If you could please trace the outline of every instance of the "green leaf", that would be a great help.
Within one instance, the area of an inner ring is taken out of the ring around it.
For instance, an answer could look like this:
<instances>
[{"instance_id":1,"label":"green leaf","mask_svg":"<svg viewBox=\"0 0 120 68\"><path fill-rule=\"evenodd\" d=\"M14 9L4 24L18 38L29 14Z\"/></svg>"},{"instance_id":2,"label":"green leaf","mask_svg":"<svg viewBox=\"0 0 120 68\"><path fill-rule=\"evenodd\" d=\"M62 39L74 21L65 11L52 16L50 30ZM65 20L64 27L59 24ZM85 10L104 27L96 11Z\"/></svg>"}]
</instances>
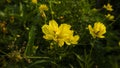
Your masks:
<instances>
[{"instance_id":1,"label":"green leaf","mask_svg":"<svg viewBox=\"0 0 120 68\"><path fill-rule=\"evenodd\" d=\"M77 58L78 59L83 62L84 62L84 61L81 56L75 53L74 53Z\"/></svg>"},{"instance_id":2,"label":"green leaf","mask_svg":"<svg viewBox=\"0 0 120 68\"><path fill-rule=\"evenodd\" d=\"M32 25L31 30L29 32L28 41L26 49L24 54L26 55L24 56L29 56L33 55L33 51L34 53L33 49L35 37L35 32L36 28L35 25Z\"/></svg>"},{"instance_id":3,"label":"green leaf","mask_svg":"<svg viewBox=\"0 0 120 68\"><path fill-rule=\"evenodd\" d=\"M56 63L49 60L40 60L36 61L29 66L28 68L29 68L37 64L48 63L52 63L50 64L58 65Z\"/></svg>"}]
</instances>

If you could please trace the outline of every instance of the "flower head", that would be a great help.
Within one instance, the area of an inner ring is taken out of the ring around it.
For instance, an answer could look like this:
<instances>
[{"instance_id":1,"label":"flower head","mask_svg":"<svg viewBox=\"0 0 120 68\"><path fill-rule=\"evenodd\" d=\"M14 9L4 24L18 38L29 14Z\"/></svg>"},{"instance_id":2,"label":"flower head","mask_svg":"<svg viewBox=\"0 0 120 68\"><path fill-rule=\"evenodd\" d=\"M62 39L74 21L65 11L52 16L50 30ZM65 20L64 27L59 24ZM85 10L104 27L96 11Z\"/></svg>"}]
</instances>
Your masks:
<instances>
[{"instance_id":1,"label":"flower head","mask_svg":"<svg viewBox=\"0 0 120 68\"><path fill-rule=\"evenodd\" d=\"M67 45L76 44L77 44L77 42L79 38L79 36L77 35L73 36L73 32L74 34L73 30L70 30L71 26L67 24L61 24L59 27L56 21L54 20L50 20L49 23L49 25L45 24L44 26L43 24L42 31L45 35L42 37L47 40L52 40L58 43L58 44L61 48L64 44L65 42Z\"/></svg>"},{"instance_id":2,"label":"flower head","mask_svg":"<svg viewBox=\"0 0 120 68\"><path fill-rule=\"evenodd\" d=\"M109 11L113 11L112 6L112 4L111 6L109 2L108 4L103 6L103 8L104 8Z\"/></svg>"},{"instance_id":3,"label":"flower head","mask_svg":"<svg viewBox=\"0 0 120 68\"><path fill-rule=\"evenodd\" d=\"M42 4L39 6L39 10L42 11L47 11L48 9L47 5L46 4Z\"/></svg>"},{"instance_id":4,"label":"flower head","mask_svg":"<svg viewBox=\"0 0 120 68\"><path fill-rule=\"evenodd\" d=\"M93 29L91 25L88 25L88 30L89 28L90 33L93 37L94 38L98 37L99 38L104 38L106 37L102 35L106 33L106 28L104 24L100 22L97 22L95 23Z\"/></svg>"},{"instance_id":5,"label":"flower head","mask_svg":"<svg viewBox=\"0 0 120 68\"><path fill-rule=\"evenodd\" d=\"M106 17L106 18L110 20L114 20L114 16L110 14L108 14L104 16Z\"/></svg>"}]
</instances>

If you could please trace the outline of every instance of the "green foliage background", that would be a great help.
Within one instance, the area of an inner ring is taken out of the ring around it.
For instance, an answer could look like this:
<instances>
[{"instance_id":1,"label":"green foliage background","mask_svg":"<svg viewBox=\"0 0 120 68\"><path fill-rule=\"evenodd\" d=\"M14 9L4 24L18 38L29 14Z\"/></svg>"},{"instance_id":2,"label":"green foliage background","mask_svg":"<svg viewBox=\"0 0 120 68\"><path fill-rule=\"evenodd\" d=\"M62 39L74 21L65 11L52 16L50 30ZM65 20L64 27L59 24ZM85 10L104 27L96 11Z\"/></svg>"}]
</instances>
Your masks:
<instances>
[{"instance_id":1,"label":"green foliage background","mask_svg":"<svg viewBox=\"0 0 120 68\"><path fill-rule=\"evenodd\" d=\"M120 6L119 8L120 3L119 0L111 1L113 0L107 0L103 1L99 0L76 0L78 1L70 0L38 0L38 4L34 4L29 0L0 0L0 67L3 68L55 68L120 68L120 44L118 44L120 41L120 16L119 12ZM74 32L80 36L80 40L79 40L77 45L73 46L68 46L66 45L60 48L61 47L56 47L52 49L50 49L50 45L51 41L48 41L43 38L43 33L41 28L45 23L45 21L48 25L49 20L51 20L52 19L56 20L59 25L63 23L66 23L71 25ZM90 30L86 29L89 24L93 25L93 24L98 21L102 22L106 25L107 31L104 39L93 39L91 35L90 36L89 31ZM41 16L39 8L38 10L40 4L46 4L50 10L46 11L45 10L46 18L46 19ZM103 10L103 5L109 3L114 6L113 7L114 11L110 12L109 12L104 9ZM114 15L115 17L114 21L109 21L109 20L105 18L106 13L110 13ZM98 9L95 11L92 9L94 8ZM54 14L51 14L52 11L54 11Z\"/></svg>"}]
</instances>

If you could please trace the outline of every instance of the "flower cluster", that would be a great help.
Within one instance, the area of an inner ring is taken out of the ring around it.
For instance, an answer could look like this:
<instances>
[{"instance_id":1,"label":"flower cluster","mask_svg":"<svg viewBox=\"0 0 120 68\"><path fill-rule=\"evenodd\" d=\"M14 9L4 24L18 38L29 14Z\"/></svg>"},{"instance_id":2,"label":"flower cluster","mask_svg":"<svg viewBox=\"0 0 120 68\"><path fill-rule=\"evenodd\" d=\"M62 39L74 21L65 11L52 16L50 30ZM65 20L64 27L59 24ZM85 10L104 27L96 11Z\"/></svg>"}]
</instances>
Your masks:
<instances>
[{"instance_id":1,"label":"flower cluster","mask_svg":"<svg viewBox=\"0 0 120 68\"><path fill-rule=\"evenodd\" d=\"M79 36L77 35L73 36L74 32L73 30L70 30L71 26L67 24L61 24L59 27L56 21L54 20L50 20L49 23L49 25L46 24L42 26L42 31L45 35L42 37L47 40L52 40L58 43L58 44L61 48L64 44L65 43L68 45L75 44L79 43L77 41L79 40Z\"/></svg>"},{"instance_id":2,"label":"flower cluster","mask_svg":"<svg viewBox=\"0 0 120 68\"><path fill-rule=\"evenodd\" d=\"M106 33L106 28L104 24L100 22L95 22L93 29L91 25L88 25L88 30L89 28L90 33L93 37L94 38L98 37L99 38L104 38L106 37L102 35Z\"/></svg>"}]
</instances>

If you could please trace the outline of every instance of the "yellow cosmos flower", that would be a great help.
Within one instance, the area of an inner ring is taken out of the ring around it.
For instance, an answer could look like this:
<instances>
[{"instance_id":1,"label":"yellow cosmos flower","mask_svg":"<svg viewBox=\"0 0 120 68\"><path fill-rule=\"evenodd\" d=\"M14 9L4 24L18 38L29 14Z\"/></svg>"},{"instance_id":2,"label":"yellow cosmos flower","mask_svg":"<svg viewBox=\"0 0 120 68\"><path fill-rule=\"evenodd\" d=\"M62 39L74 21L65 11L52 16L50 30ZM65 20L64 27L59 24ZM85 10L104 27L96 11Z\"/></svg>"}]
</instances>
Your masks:
<instances>
[{"instance_id":1,"label":"yellow cosmos flower","mask_svg":"<svg viewBox=\"0 0 120 68\"><path fill-rule=\"evenodd\" d=\"M93 37L94 38L98 37L99 38L104 38L106 37L102 35L106 33L106 28L104 24L100 22L97 22L95 23L93 29L91 25L88 25L88 30L89 28L90 33Z\"/></svg>"},{"instance_id":2,"label":"yellow cosmos flower","mask_svg":"<svg viewBox=\"0 0 120 68\"><path fill-rule=\"evenodd\" d=\"M113 11L112 6L112 4L111 6L109 2L108 4L103 6L103 8L104 8L109 11Z\"/></svg>"},{"instance_id":3,"label":"yellow cosmos flower","mask_svg":"<svg viewBox=\"0 0 120 68\"><path fill-rule=\"evenodd\" d=\"M67 45L76 44L77 44L78 39L79 41L79 36L77 35L73 36L73 32L74 34L73 30L70 30L71 26L67 24L61 24L58 28L58 25L56 21L54 20L50 20L49 23L49 25L45 24L44 26L43 24L42 31L45 35L43 37L44 39L49 40L53 40L58 43L58 44L61 48L64 44L64 41Z\"/></svg>"},{"instance_id":4,"label":"yellow cosmos flower","mask_svg":"<svg viewBox=\"0 0 120 68\"><path fill-rule=\"evenodd\" d=\"M48 9L47 5L46 4L42 4L39 6L39 10L42 11L47 11Z\"/></svg>"},{"instance_id":5,"label":"yellow cosmos flower","mask_svg":"<svg viewBox=\"0 0 120 68\"><path fill-rule=\"evenodd\" d=\"M37 0L32 0L32 3L37 4Z\"/></svg>"},{"instance_id":6,"label":"yellow cosmos flower","mask_svg":"<svg viewBox=\"0 0 120 68\"><path fill-rule=\"evenodd\" d=\"M110 20L113 20L114 18L114 16L110 14L108 14L104 16Z\"/></svg>"}]
</instances>

